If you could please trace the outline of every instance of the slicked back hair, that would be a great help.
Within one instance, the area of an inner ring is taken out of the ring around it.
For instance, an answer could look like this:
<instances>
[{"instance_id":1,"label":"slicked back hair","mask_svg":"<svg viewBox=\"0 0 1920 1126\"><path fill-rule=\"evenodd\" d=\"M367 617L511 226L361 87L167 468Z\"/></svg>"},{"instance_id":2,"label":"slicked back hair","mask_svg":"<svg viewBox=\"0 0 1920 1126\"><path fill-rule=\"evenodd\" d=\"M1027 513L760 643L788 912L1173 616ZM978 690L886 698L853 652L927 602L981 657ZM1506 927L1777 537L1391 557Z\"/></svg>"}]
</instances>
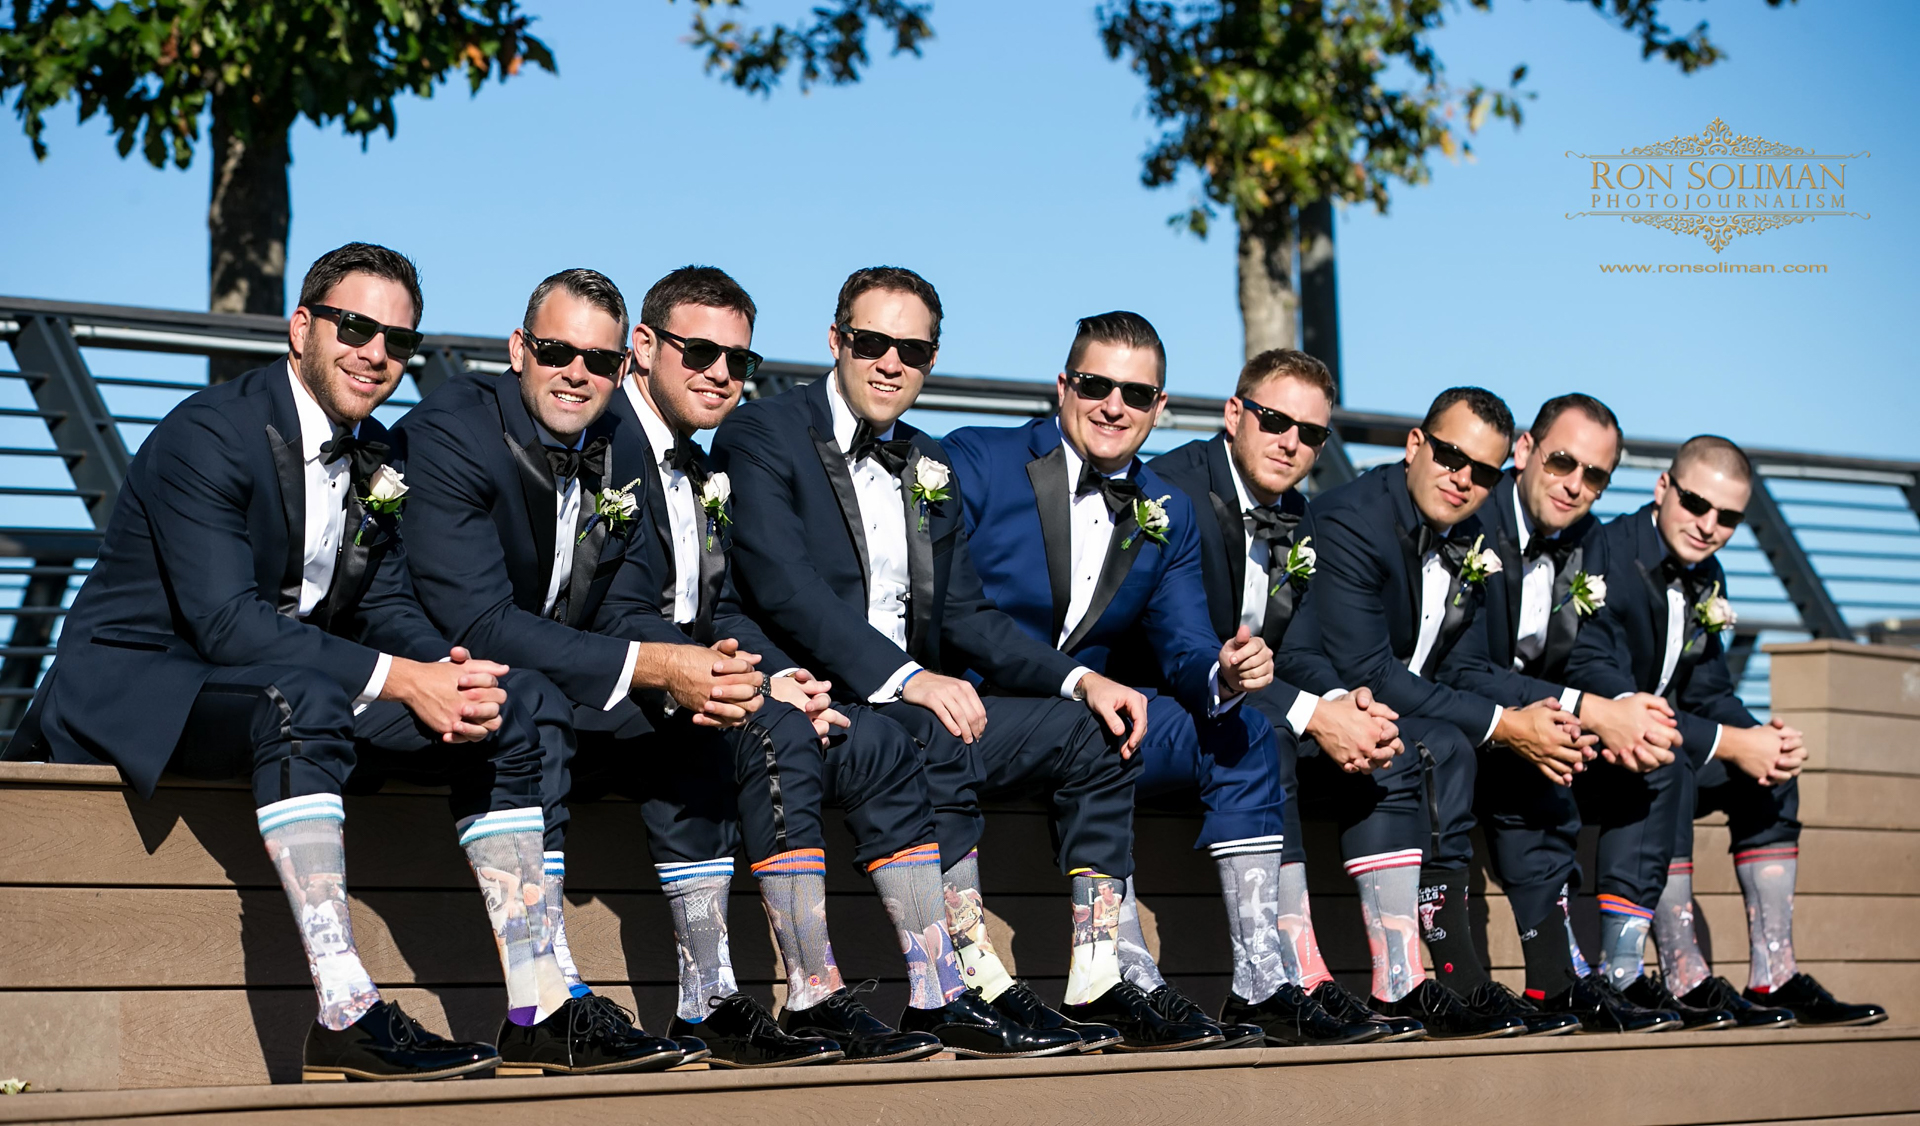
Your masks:
<instances>
[{"instance_id":1,"label":"slicked back hair","mask_svg":"<svg viewBox=\"0 0 1920 1126\"><path fill-rule=\"evenodd\" d=\"M657 330L665 330L675 308L684 305L697 305L734 311L744 316L752 330L757 314L756 306L742 286L724 271L712 266L690 265L672 271L654 284L644 296L639 315L639 322Z\"/></svg>"},{"instance_id":2,"label":"slicked back hair","mask_svg":"<svg viewBox=\"0 0 1920 1126\"><path fill-rule=\"evenodd\" d=\"M325 304L327 295L350 274L361 273L392 281L404 287L409 294L413 307L412 327L418 328L423 311L423 298L416 266L405 255L376 244L352 242L325 253L311 265L303 280L298 303L302 306Z\"/></svg>"},{"instance_id":3,"label":"slicked back hair","mask_svg":"<svg viewBox=\"0 0 1920 1126\"><path fill-rule=\"evenodd\" d=\"M1669 479L1676 479L1683 468L1694 463L1703 463L1727 475L1751 484L1755 476L1750 459L1734 442L1723 437L1708 434L1691 437L1677 450L1668 470Z\"/></svg>"},{"instance_id":4,"label":"slicked back hair","mask_svg":"<svg viewBox=\"0 0 1920 1126\"><path fill-rule=\"evenodd\" d=\"M522 328L529 335L533 335L532 325L542 307L555 289L560 289L607 314L618 322L623 347L628 333L629 323L626 304L617 286L605 275L591 269L573 268L553 274L537 285L530 297L525 311Z\"/></svg>"},{"instance_id":5,"label":"slicked back hair","mask_svg":"<svg viewBox=\"0 0 1920 1126\"><path fill-rule=\"evenodd\" d=\"M1246 362L1239 375L1234 395L1243 398L1268 379L1277 376L1291 377L1320 390L1332 405L1336 398L1336 385L1333 377L1324 363L1307 353L1293 349L1271 349L1258 354Z\"/></svg>"},{"instance_id":6,"label":"slicked back hair","mask_svg":"<svg viewBox=\"0 0 1920 1126\"><path fill-rule=\"evenodd\" d=\"M1610 429L1620 438L1621 431L1616 415L1602 402L1593 396L1578 392L1572 392L1549 399L1540 408L1528 432L1537 448L1541 444L1557 419L1568 411L1578 411L1595 423ZM1616 441L1616 466L1624 448L1623 441Z\"/></svg>"},{"instance_id":7,"label":"slicked back hair","mask_svg":"<svg viewBox=\"0 0 1920 1126\"><path fill-rule=\"evenodd\" d=\"M1151 348L1156 355L1158 381L1164 390L1167 366L1165 348L1156 330L1142 315L1127 311L1113 311L1080 319L1065 365L1067 370L1077 370L1089 346L1096 343L1127 347L1135 350Z\"/></svg>"},{"instance_id":8,"label":"slicked back hair","mask_svg":"<svg viewBox=\"0 0 1920 1126\"><path fill-rule=\"evenodd\" d=\"M1465 403L1476 417L1505 436L1511 444L1514 432L1514 421L1510 410L1501 398L1486 389L1470 386L1461 386L1446 389L1436 397L1420 424L1420 430L1430 434L1440 418L1456 404Z\"/></svg>"},{"instance_id":9,"label":"slicked back hair","mask_svg":"<svg viewBox=\"0 0 1920 1126\"><path fill-rule=\"evenodd\" d=\"M908 268L893 266L875 266L857 270L846 279L838 295L835 313L834 325L850 327L851 307L858 297L875 289L909 294L918 297L930 312L931 343L938 344L942 317L942 308L936 289L921 276Z\"/></svg>"}]
</instances>

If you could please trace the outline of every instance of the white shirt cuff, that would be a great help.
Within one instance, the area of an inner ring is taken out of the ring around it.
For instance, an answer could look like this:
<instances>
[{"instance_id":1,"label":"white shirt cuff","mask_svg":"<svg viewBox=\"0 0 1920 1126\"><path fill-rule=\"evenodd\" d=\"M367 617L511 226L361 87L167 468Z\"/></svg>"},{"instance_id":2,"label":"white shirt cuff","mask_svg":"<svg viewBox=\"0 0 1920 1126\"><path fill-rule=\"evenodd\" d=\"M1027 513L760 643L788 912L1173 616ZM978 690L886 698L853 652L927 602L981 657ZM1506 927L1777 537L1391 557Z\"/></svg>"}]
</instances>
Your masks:
<instances>
[{"instance_id":1,"label":"white shirt cuff","mask_svg":"<svg viewBox=\"0 0 1920 1126\"><path fill-rule=\"evenodd\" d=\"M783 669L772 674L772 678L776 678L790 677L800 671L800 667L796 666Z\"/></svg>"},{"instance_id":2,"label":"white shirt cuff","mask_svg":"<svg viewBox=\"0 0 1920 1126\"><path fill-rule=\"evenodd\" d=\"M1286 714L1286 722L1296 736L1304 736L1307 727L1321 698L1305 691L1300 691L1295 701Z\"/></svg>"},{"instance_id":3,"label":"white shirt cuff","mask_svg":"<svg viewBox=\"0 0 1920 1126\"><path fill-rule=\"evenodd\" d=\"M1223 714L1238 704L1244 698L1244 693L1238 693L1222 700L1219 679L1219 663L1216 661L1209 675L1209 689L1210 703L1208 711L1208 718L1215 718Z\"/></svg>"},{"instance_id":4,"label":"white shirt cuff","mask_svg":"<svg viewBox=\"0 0 1920 1126\"><path fill-rule=\"evenodd\" d=\"M1716 725L1716 731L1715 738L1705 761L1710 762L1716 753L1724 734L1725 729L1724 725Z\"/></svg>"},{"instance_id":5,"label":"white shirt cuff","mask_svg":"<svg viewBox=\"0 0 1920 1126\"><path fill-rule=\"evenodd\" d=\"M909 661L894 672L875 693L869 697L869 702L874 704L893 702L899 699L902 687L906 679L915 672L922 670L923 666L913 661Z\"/></svg>"},{"instance_id":6,"label":"white shirt cuff","mask_svg":"<svg viewBox=\"0 0 1920 1126\"><path fill-rule=\"evenodd\" d=\"M1342 688L1336 688L1324 694L1321 698L1327 701L1336 701L1350 694L1350 690Z\"/></svg>"},{"instance_id":7,"label":"white shirt cuff","mask_svg":"<svg viewBox=\"0 0 1920 1126\"><path fill-rule=\"evenodd\" d=\"M355 698L352 704L352 712L357 715L373 702L379 698L390 672L393 659L390 654L380 653L375 668L360 695Z\"/></svg>"},{"instance_id":8,"label":"white shirt cuff","mask_svg":"<svg viewBox=\"0 0 1920 1126\"><path fill-rule=\"evenodd\" d=\"M1505 710L1503 706L1495 705L1493 719L1482 739L1477 745L1482 745L1492 738L1494 732L1497 728Z\"/></svg>"},{"instance_id":9,"label":"white shirt cuff","mask_svg":"<svg viewBox=\"0 0 1920 1126\"><path fill-rule=\"evenodd\" d=\"M1559 702L1561 710L1570 714L1577 710L1582 694L1581 690L1568 687L1564 689L1559 698Z\"/></svg>"},{"instance_id":10,"label":"white shirt cuff","mask_svg":"<svg viewBox=\"0 0 1920 1126\"><path fill-rule=\"evenodd\" d=\"M623 667L613 691L601 710L610 711L623 699L629 695L640 648L640 642L634 641L629 644Z\"/></svg>"},{"instance_id":11,"label":"white shirt cuff","mask_svg":"<svg viewBox=\"0 0 1920 1126\"><path fill-rule=\"evenodd\" d=\"M1060 690L1061 697L1067 699L1074 699L1074 693L1082 679L1093 670L1085 666L1076 666L1063 681Z\"/></svg>"}]
</instances>

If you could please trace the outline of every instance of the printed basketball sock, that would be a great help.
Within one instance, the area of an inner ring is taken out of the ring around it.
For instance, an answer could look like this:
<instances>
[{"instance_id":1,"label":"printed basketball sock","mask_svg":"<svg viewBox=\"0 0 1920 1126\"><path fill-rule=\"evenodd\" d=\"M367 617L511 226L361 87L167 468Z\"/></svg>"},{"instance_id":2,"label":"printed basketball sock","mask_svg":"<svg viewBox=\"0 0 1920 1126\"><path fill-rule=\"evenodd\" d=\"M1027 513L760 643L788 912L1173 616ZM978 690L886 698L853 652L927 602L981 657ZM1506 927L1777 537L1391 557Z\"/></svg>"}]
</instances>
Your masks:
<instances>
[{"instance_id":1,"label":"printed basketball sock","mask_svg":"<svg viewBox=\"0 0 1920 1126\"><path fill-rule=\"evenodd\" d=\"M1603 894L1598 897L1601 928L1601 967L1608 980L1615 988L1624 990L1644 973L1643 950L1654 912L1619 896Z\"/></svg>"},{"instance_id":2,"label":"printed basketball sock","mask_svg":"<svg viewBox=\"0 0 1920 1126\"><path fill-rule=\"evenodd\" d=\"M786 1009L809 1010L843 986L833 953L826 920L824 849L794 849L752 864L751 872L759 881L762 899L778 944L788 983Z\"/></svg>"},{"instance_id":3,"label":"printed basketball sock","mask_svg":"<svg viewBox=\"0 0 1920 1126\"><path fill-rule=\"evenodd\" d=\"M1082 868L1071 871L1073 929L1069 973L1064 999L1066 1005L1085 1004L1101 997L1121 981L1118 949L1120 912L1125 898L1125 880Z\"/></svg>"},{"instance_id":4,"label":"printed basketball sock","mask_svg":"<svg viewBox=\"0 0 1920 1126\"><path fill-rule=\"evenodd\" d=\"M990 1002L1013 985L1013 979L998 956L989 934L978 869L978 849L970 852L943 873L944 924L961 967L963 981L968 986L980 989L983 998Z\"/></svg>"},{"instance_id":5,"label":"printed basketball sock","mask_svg":"<svg viewBox=\"0 0 1920 1126\"><path fill-rule=\"evenodd\" d=\"M1569 937L1565 931L1565 909L1555 904L1544 918L1520 931L1525 974L1524 995L1535 1000L1556 996L1567 991L1580 977L1572 960Z\"/></svg>"},{"instance_id":6,"label":"printed basketball sock","mask_svg":"<svg viewBox=\"0 0 1920 1126\"><path fill-rule=\"evenodd\" d=\"M1232 988L1234 995L1254 1004L1264 1001L1289 980L1285 963L1292 944L1283 940L1279 926L1281 868L1278 836L1255 842L1221 842L1208 850L1215 860L1228 920L1233 959Z\"/></svg>"},{"instance_id":7,"label":"printed basketball sock","mask_svg":"<svg viewBox=\"0 0 1920 1126\"><path fill-rule=\"evenodd\" d=\"M1693 864L1690 858L1671 861L1667 881L1655 908L1653 931L1664 981L1676 997L1685 995L1707 980L1711 972L1698 940L1695 928L1695 908L1692 891Z\"/></svg>"},{"instance_id":8,"label":"printed basketball sock","mask_svg":"<svg viewBox=\"0 0 1920 1126\"><path fill-rule=\"evenodd\" d=\"M1734 864L1747 912L1750 953L1749 986L1757 992L1769 992L1786 984L1798 970L1792 946L1792 911L1797 868L1797 844L1766 845L1734 854Z\"/></svg>"},{"instance_id":9,"label":"printed basketball sock","mask_svg":"<svg viewBox=\"0 0 1920 1126\"><path fill-rule=\"evenodd\" d=\"M257 822L271 863L279 875L297 923L319 1003L318 1024L335 1031L350 1027L381 999L356 953L345 887L343 833L344 807L338 794L315 794L282 800L257 809Z\"/></svg>"},{"instance_id":10,"label":"printed basketball sock","mask_svg":"<svg viewBox=\"0 0 1920 1126\"><path fill-rule=\"evenodd\" d=\"M733 857L722 857L700 862L659 863L655 865L671 913L678 960L678 997L676 1015L684 1021L700 1023L710 1012L711 1003L739 992L730 959L728 932L728 901L734 869Z\"/></svg>"},{"instance_id":11,"label":"printed basketball sock","mask_svg":"<svg viewBox=\"0 0 1920 1126\"><path fill-rule=\"evenodd\" d=\"M909 1008L938 1009L965 991L958 960L945 927L945 910L937 844L929 843L905 849L870 863L868 871L897 933L908 971Z\"/></svg>"},{"instance_id":12,"label":"printed basketball sock","mask_svg":"<svg viewBox=\"0 0 1920 1126\"><path fill-rule=\"evenodd\" d=\"M508 996L508 1020L517 1025L534 1025L546 1020L572 997L553 950L544 879L543 812L539 807L491 812L464 823L459 837L485 898L501 957Z\"/></svg>"},{"instance_id":13,"label":"printed basketball sock","mask_svg":"<svg viewBox=\"0 0 1920 1126\"><path fill-rule=\"evenodd\" d=\"M1122 978L1149 993L1166 984L1147 946L1139 914L1133 879L1130 875L1125 882L1125 893L1120 914L1118 932L1118 952Z\"/></svg>"},{"instance_id":14,"label":"printed basketball sock","mask_svg":"<svg viewBox=\"0 0 1920 1126\"><path fill-rule=\"evenodd\" d=\"M1580 950L1571 920L1570 905L1570 893L1568 885L1563 884L1558 897L1558 905L1564 927L1571 965L1575 974L1583 978L1593 971Z\"/></svg>"},{"instance_id":15,"label":"printed basketball sock","mask_svg":"<svg viewBox=\"0 0 1920 1126\"><path fill-rule=\"evenodd\" d=\"M1372 995L1381 1001L1398 1001L1426 978L1419 953L1419 928L1416 919L1421 849L1411 849L1354 858L1345 864L1346 872L1355 879L1371 953L1372 967Z\"/></svg>"},{"instance_id":16,"label":"printed basketball sock","mask_svg":"<svg viewBox=\"0 0 1920 1126\"><path fill-rule=\"evenodd\" d=\"M1490 979L1472 940L1468 911L1468 872L1464 869L1425 869L1421 873L1417 899L1422 933L1434 965L1434 976L1443 984L1463 995Z\"/></svg>"},{"instance_id":17,"label":"printed basketball sock","mask_svg":"<svg viewBox=\"0 0 1920 1126\"><path fill-rule=\"evenodd\" d=\"M552 942L553 952L572 997L586 996L592 992L584 983L572 958L565 928L564 909L564 888L565 868L563 851L548 850L544 854L545 906Z\"/></svg>"},{"instance_id":18,"label":"printed basketball sock","mask_svg":"<svg viewBox=\"0 0 1920 1126\"><path fill-rule=\"evenodd\" d=\"M1287 980L1310 992L1326 981L1333 980L1319 949L1310 911L1305 864L1300 861L1281 865L1279 879L1277 928L1280 936L1283 965Z\"/></svg>"}]
</instances>

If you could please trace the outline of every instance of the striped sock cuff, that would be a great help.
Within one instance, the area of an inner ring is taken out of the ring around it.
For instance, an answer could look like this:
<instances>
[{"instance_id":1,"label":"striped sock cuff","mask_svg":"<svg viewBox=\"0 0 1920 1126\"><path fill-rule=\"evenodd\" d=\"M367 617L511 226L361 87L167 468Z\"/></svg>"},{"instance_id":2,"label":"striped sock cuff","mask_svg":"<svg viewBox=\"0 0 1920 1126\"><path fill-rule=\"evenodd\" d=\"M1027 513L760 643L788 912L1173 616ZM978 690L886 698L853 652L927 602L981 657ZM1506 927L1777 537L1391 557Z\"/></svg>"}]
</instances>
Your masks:
<instances>
[{"instance_id":1,"label":"striped sock cuff","mask_svg":"<svg viewBox=\"0 0 1920 1126\"><path fill-rule=\"evenodd\" d=\"M1420 867L1423 862L1423 852L1419 847L1357 857L1347 860L1344 865L1346 873L1351 877L1387 869L1406 867Z\"/></svg>"},{"instance_id":2,"label":"striped sock cuff","mask_svg":"<svg viewBox=\"0 0 1920 1126\"><path fill-rule=\"evenodd\" d=\"M545 828L543 809L537 806L519 809L494 811L483 815L472 821L459 836L459 843L463 847L477 840L498 834L530 832L543 835Z\"/></svg>"},{"instance_id":3,"label":"striped sock cuff","mask_svg":"<svg viewBox=\"0 0 1920 1126\"><path fill-rule=\"evenodd\" d=\"M1071 877L1085 877L1093 879L1120 879L1120 877L1114 876L1099 872L1089 867L1082 867L1069 870L1067 874Z\"/></svg>"},{"instance_id":4,"label":"striped sock cuff","mask_svg":"<svg viewBox=\"0 0 1920 1126\"><path fill-rule=\"evenodd\" d=\"M1209 846L1209 853L1212 858L1217 859L1233 856L1281 852L1283 846L1284 838L1282 834L1270 835L1219 842Z\"/></svg>"},{"instance_id":5,"label":"striped sock cuff","mask_svg":"<svg viewBox=\"0 0 1920 1126\"><path fill-rule=\"evenodd\" d=\"M1692 876L1694 869L1694 865L1691 859L1673 860L1669 866L1669 876Z\"/></svg>"},{"instance_id":6,"label":"striped sock cuff","mask_svg":"<svg viewBox=\"0 0 1920 1126\"><path fill-rule=\"evenodd\" d=\"M550 878L564 878L565 867L563 851L546 851L543 855L543 869L544 875Z\"/></svg>"},{"instance_id":7,"label":"striped sock cuff","mask_svg":"<svg viewBox=\"0 0 1920 1126\"><path fill-rule=\"evenodd\" d=\"M1641 907L1622 897L1609 894L1602 894L1597 897L1600 913L1623 915L1641 919L1651 920L1654 913L1652 909Z\"/></svg>"},{"instance_id":8,"label":"striped sock cuff","mask_svg":"<svg viewBox=\"0 0 1920 1126\"><path fill-rule=\"evenodd\" d=\"M688 880L717 877L730 880L735 871L734 857L728 856L705 861L655 864L657 875L663 885Z\"/></svg>"},{"instance_id":9,"label":"striped sock cuff","mask_svg":"<svg viewBox=\"0 0 1920 1126\"><path fill-rule=\"evenodd\" d=\"M939 849L937 843L929 843L911 847L873 861L866 868L870 874L886 867L920 867L927 866L938 867L940 862Z\"/></svg>"},{"instance_id":10,"label":"striped sock cuff","mask_svg":"<svg viewBox=\"0 0 1920 1126\"><path fill-rule=\"evenodd\" d=\"M825 875L824 849L815 848L793 850L773 855L750 866L751 873L757 878L779 875Z\"/></svg>"},{"instance_id":11,"label":"striped sock cuff","mask_svg":"<svg viewBox=\"0 0 1920 1126\"><path fill-rule=\"evenodd\" d=\"M1776 845L1762 846L1733 853L1733 862L1737 866L1770 861L1797 860L1798 852L1797 844Z\"/></svg>"},{"instance_id":12,"label":"striped sock cuff","mask_svg":"<svg viewBox=\"0 0 1920 1126\"><path fill-rule=\"evenodd\" d=\"M341 824L344 820L344 805L338 794L321 793L287 799L258 808L256 814L259 831L263 834L295 822L305 820L326 820Z\"/></svg>"}]
</instances>

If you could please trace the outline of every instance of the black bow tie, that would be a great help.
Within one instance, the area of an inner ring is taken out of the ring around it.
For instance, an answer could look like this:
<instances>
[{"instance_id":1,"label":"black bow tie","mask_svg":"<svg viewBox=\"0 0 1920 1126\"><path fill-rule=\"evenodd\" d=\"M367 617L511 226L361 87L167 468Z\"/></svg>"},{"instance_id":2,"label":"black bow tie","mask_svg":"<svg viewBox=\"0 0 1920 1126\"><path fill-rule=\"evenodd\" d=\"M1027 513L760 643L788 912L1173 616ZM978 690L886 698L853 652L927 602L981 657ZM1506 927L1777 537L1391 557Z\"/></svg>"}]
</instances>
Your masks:
<instances>
[{"instance_id":1,"label":"black bow tie","mask_svg":"<svg viewBox=\"0 0 1920 1126\"><path fill-rule=\"evenodd\" d=\"M1550 558L1557 574L1564 569L1575 545L1570 538L1563 536L1548 537L1536 534L1530 538L1522 553L1525 562L1530 563L1542 557Z\"/></svg>"},{"instance_id":2,"label":"black bow tie","mask_svg":"<svg viewBox=\"0 0 1920 1126\"><path fill-rule=\"evenodd\" d=\"M1678 584L1688 605L1691 606L1699 602L1707 590L1709 583L1705 573L1696 568L1690 568L1671 555L1663 560L1660 570L1660 577L1663 587Z\"/></svg>"},{"instance_id":3,"label":"black bow tie","mask_svg":"<svg viewBox=\"0 0 1920 1126\"><path fill-rule=\"evenodd\" d=\"M709 476L699 447L689 438L684 436L677 439L668 456L668 463L671 468L685 474L697 489L704 486Z\"/></svg>"},{"instance_id":4,"label":"black bow tie","mask_svg":"<svg viewBox=\"0 0 1920 1126\"><path fill-rule=\"evenodd\" d=\"M567 448L552 446L543 446L553 475L564 480L586 477L595 485L604 479L608 438L603 435L585 444L584 448Z\"/></svg>"},{"instance_id":5,"label":"black bow tie","mask_svg":"<svg viewBox=\"0 0 1920 1126\"><path fill-rule=\"evenodd\" d=\"M880 464L889 476L897 477L905 467L911 455L911 441L905 437L882 441L875 437L871 426L865 419L857 422L849 453L850 462L856 463L865 458L871 458Z\"/></svg>"},{"instance_id":6,"label":"black bow tie","mask_svg":"<svg viewBox=\"0 0 1920 1126\"><path fill-rule=\"evenodd\" d=\"M1277 508L1262 505L1246 510L1245 514L1252 522L1252 538L1266 542L1270 545L1290 545L1300 519L1298 515L1284 512Z\"/></svg>"},{"instance_id":7,"label":"black bow tie","mask_svg":"<svg viewBox=\"0 0 1920 1126\"><path fill-rule=\"evenodd\" d=\"M1438 552L1443 564L1452 572L1457 573L1472 550L1472 544L1461 536L1443 536L1430 525L1423 522L1415 538L1416 557L1423 562L1428 552Z\"/></svg>"},{"instance_id":8,"label":"black bow tie","mask_svg":"<svg viewBox=\"0 0 1920 1126\"><path fill-rule=\"evenodd\" d=\"M380 442L360 439L349 431L342 431L320 446L320 459L323 466L339 459L348 459L351 475L358 480L368 479L387 461L391 452L389 446Z\"/></svg>"},{"instance_id":9,"label":"black bow tie","mask_svg":"<svg viewBox=\"0 0 1920 1126\"><path fill-rule=\"evenodd\" d=\"M1111 515L1116 519L1144 495L1138 484L1125 477L1109 477L1097 470L1091 463L1083 462L1080 476L1075 491L1076 498L1095 492L1100 492Z\"/></svg>"}]
</instances>

